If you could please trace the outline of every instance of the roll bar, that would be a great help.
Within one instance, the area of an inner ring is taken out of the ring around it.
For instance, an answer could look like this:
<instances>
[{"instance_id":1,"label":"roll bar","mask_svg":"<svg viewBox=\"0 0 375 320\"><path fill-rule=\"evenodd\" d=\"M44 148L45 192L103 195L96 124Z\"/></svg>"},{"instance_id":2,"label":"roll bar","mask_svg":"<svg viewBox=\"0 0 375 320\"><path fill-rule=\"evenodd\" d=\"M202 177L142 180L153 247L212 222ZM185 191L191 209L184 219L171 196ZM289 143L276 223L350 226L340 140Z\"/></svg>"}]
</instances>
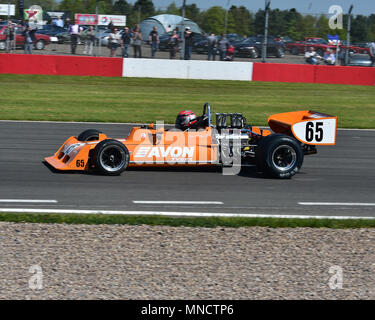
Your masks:
<instances>
[{"instance_id":1,"label":"roll bar","mask_svg":"<svg viewBox=\"0 0 375 320\"><path fill-rule=\"evenodd\" d=\"M206 102L203 107L203 115L207 115L208 119L208 126L211 127L211 108L209 103L207 102Z\"/></svg>"}]
</instances>

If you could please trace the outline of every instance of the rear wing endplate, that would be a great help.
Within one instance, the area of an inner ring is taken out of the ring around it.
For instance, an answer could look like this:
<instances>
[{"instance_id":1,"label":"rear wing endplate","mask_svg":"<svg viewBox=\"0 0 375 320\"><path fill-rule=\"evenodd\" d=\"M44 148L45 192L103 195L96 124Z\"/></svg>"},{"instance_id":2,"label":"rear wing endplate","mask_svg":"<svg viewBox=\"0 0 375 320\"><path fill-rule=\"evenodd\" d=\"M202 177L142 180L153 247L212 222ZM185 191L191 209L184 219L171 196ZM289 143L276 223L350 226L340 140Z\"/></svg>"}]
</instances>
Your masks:
<instances>
[{"instance_id":1,"label":"rear wing endplate","mask_svg":"<svg viewBox=\"0 0 375 320\"><path fill-rule=\"evenodd\" d=\"M336 145L337 121L337 117L314 111L296 111L292 112L282 113L273 115L268 118L268 122L270 127L274 132L287 134L293 136L302 143L310 145Z\"/></svg>"}]
</instances>

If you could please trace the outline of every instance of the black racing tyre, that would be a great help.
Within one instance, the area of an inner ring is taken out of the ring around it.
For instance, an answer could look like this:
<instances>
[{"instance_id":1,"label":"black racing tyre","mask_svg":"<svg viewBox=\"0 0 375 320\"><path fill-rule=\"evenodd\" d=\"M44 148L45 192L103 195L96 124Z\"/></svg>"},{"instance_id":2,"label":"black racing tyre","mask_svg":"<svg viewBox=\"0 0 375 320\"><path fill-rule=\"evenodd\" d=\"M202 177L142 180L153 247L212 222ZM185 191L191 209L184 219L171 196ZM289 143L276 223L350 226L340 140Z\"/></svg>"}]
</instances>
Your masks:
<instances>
[{"instance_id":1,"label":"black racing tyre","mask_svg":"<svg viewBox=\"0 0 375 320\"><path fill-rule=\"evenodd\" d=\"M80 134L77 139L79 140L77 141L83 141L81 142L97 140L99 139L99 134L102 133L102 132L95 129L90 129L86 130L81 133Z\"/></svg>"},{"instance_id":2,"label":"black racing tyre","mask_svg":"<svg viewBox=\"0 0 375 320\"><path fill-rule=\"evenodd\" d=\"M302 149L299 142L292 137L282 134L272 134L263 138L262 138L256 150L256 164L258 169L268 175L275 178L285 179L290 178L298 172L302 166L304 157Z\"/></svg>"},{"instance_id":3,"label":"black racing tyre","mask_svg":"<svg viewBox=\"0 0 375 320\"><path fill-rule=\"evenodd\" d=\"M122 143L116 140L112 139L106 139L97 144L97 145L94 149L94 165L96 170L103 174L110 175L118 175L122 173L128 167L129 163L129 152L126 146Z\"/></svg>"}]
</instances>

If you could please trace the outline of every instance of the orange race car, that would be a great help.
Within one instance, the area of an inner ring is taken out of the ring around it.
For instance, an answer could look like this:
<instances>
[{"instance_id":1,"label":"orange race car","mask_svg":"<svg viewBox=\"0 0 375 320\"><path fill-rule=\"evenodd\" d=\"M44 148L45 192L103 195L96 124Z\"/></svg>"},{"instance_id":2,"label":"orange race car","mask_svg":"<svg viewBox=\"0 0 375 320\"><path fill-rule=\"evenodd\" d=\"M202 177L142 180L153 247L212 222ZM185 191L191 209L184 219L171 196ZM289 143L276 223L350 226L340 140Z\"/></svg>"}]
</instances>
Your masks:
<instances>
[{"instance_id":1,"label":"orange race car","mask_svg":"<svg viewBox=\"0 0 375 320\"><path fill-rule=\"evenodd\" d=\"M103 174L112 175L117 175L124 171L129 166L222 166L224 174L237 174L242 166L255 164L259 170L270 176L278 178L290 178L300 170L303 162L304 155L315 154L317 145L332 145L336 144L337 117L312 111L299 111L283 113L270 116L268 120L269 125L273 132L246 124L246 120L240 113L216 113L216 123L213 124L210 105L205 103L202 116L197 117L192 111L183 111L178 114L174 128L164 128L163 124L134 127L126 138L120 139L113 139L98 130L90 129L83 132L77 137L73 135L63 144L53 156L45 158L46 162L57 170L78 170L82 171L93 170Z\"/></svg>"}]
</instances>

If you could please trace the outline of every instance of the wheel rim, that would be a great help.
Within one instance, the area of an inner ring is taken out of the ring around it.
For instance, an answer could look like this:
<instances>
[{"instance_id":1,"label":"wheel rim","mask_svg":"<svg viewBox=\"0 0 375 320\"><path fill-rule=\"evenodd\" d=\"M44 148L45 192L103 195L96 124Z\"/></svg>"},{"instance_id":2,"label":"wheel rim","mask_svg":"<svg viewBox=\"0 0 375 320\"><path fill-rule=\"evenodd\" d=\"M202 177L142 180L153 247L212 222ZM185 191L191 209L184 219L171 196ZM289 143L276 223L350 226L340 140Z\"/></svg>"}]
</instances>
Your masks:
<instances>
[{"instance_id":1,"label":"wheel rim","mask_svg":"<svg viewBox=\"0 0 375 320\"><path fill-rule=\"evenodd\" d=\"M118 146L111 145L106 147L102 150L102 151L100 155L100 163L101 165L106 171L113 172L120 170L125 164L126 162L126 156L125 152L122 148Z\"/></svg>"},{"instance_id":2,"label":"wheel rim","mask_svg":"<svg viewBox=\"0 0 375 320\"><path fill-rule=\"evenodd\" d=\"M44 46L43 42L39 41L36 43L36 47L38 50L42 50Z\"/></svg>"},{"instance_id":3,"label":"wheel rim","mask_svg":"<svg viewBox=\"0 0 375 320\"><path fill-rule=\"evenodd\" d=\"M288 171L293 168L297 161L297 156L295 151L292 146L286 145L282 145L280 146L279 146L273 151L272 156L272 160L273 164L278 170L283 172Z\"/></svg>"}]
</instances>

